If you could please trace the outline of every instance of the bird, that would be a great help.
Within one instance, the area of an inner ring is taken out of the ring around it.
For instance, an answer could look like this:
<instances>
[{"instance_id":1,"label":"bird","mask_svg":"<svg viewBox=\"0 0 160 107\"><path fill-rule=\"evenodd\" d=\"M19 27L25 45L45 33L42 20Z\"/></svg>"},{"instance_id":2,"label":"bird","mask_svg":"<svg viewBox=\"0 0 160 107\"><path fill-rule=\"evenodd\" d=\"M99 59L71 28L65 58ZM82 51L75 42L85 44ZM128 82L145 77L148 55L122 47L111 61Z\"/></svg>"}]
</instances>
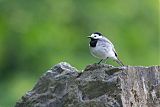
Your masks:
<instances>
[{"instance_id":1,"label":"bird","mask_svg":"<svg viewBox=\"0 0 160 107\"><path fill-rule=\"evenodd\" d=\"M110 40L105 37L102 33L98 32L95 32L93 33L89 36L87 37L90 38L89 47L90 53L95 57L99 59L102 59L97 63L99 64L104 60L108 60L106 59L110 58L115 61L121 66L125 66L124 65L122 62L122 61L119 60L117 52L115 50L114 46Z\"/></svg>"}]
</instances>

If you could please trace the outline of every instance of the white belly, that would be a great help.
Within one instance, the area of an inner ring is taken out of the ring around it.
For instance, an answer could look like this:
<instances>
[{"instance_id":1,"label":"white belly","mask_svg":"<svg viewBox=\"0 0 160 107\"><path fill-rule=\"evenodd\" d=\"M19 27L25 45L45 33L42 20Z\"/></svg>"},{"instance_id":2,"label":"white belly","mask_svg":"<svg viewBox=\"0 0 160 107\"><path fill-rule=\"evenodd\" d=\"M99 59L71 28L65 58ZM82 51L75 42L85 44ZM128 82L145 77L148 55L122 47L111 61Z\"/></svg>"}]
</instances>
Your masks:
<instances>
[{"instance_id":1,"label":"white belly","mask_svg":"<svg viewBox=\"0 0 160 107\"><path fill-rule=\"evenodd\" d=\"M107 49L99 48L98 47L94 48L90 47L91 54L96 57L100 59L106 59L106 58L110 56L107 54L109 54Z\"/></svg>"}]
</instances>

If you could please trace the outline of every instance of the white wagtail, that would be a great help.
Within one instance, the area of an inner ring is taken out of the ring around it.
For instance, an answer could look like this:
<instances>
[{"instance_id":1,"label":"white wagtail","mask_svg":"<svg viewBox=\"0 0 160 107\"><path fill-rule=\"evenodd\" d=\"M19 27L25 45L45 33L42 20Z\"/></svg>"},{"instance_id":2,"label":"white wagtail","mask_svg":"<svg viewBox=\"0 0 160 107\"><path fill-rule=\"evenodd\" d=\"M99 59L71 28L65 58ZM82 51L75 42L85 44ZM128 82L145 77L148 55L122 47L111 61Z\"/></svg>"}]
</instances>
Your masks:
<instances>
[{"instance_id":1,"label":"white wagtail","mask_svg":"<svg viewBox=\"0 0 160 107\"><path fill-rule=\"evenodd\" d=\"M100 33L98 32L94 32L96 33L90 34L92 35L87 37L91 39L89 45L90 51L93 56L97 58L101 59L100 62L97 63L100 64L103 60L107 60L109 58L113 59L115 61L122 66L124 66L122 62L119 60L116 52L114 48L114 45L109 41L111 40L109 40Z\"/></svg>"}]
</instances>

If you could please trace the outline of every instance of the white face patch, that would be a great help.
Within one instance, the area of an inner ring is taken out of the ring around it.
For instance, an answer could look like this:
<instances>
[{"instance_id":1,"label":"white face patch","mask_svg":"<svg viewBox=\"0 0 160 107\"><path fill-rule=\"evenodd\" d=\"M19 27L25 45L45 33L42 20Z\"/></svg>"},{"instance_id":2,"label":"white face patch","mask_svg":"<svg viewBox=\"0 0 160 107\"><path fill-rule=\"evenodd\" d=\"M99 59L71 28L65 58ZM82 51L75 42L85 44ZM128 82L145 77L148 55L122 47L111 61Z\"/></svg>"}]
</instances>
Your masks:
<instances>
[{"instance_id":1,"label":"white face patch","mask_svg":"<svg viewBox=\"0 0 160 107\"><path fill-rule=\"evenodd\" d=\"M102 36L97 34L93 34L89 37L95 38L93 39L98 39L102 38Z\"/></svg>"}]
</instances>

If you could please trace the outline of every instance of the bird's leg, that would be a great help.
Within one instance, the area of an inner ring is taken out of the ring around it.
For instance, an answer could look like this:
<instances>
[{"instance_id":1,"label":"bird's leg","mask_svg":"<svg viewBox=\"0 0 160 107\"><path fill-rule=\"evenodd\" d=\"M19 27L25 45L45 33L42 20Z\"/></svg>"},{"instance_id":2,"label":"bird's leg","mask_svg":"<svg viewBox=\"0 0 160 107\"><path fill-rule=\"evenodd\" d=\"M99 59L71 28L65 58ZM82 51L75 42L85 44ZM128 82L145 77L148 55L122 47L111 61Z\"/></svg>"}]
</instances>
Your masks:
<instances>
[{"instance_id":1,"label":"bird's leg","mask_svg":"<svg viewBox=\"0 0 160 107\"><path fill-rule=\"evenodd\" d=\"M104 60L102 59L97 63L99 64Z\"/></svg>"},{"instance_id":2,"label":"bird's leg","mask_svg":"<svg viewBox=\"0 0 160 107\"><path fill-rule=\"evenodd\" d=\"M121 62L123 61L121 61L117 58L116 62L121 66L123 66L125 65Z\"/></svg>"},{"instance_id":3,"label":"bird's leg","mask_svg":"<svg viewBox=\"0 0 160 107\"><path fill-rule=\"evenodd\" d=\"M108 56L105 60L105 64L106 62L107 61L109 57Z\"/></svg>"}]
</instances>

